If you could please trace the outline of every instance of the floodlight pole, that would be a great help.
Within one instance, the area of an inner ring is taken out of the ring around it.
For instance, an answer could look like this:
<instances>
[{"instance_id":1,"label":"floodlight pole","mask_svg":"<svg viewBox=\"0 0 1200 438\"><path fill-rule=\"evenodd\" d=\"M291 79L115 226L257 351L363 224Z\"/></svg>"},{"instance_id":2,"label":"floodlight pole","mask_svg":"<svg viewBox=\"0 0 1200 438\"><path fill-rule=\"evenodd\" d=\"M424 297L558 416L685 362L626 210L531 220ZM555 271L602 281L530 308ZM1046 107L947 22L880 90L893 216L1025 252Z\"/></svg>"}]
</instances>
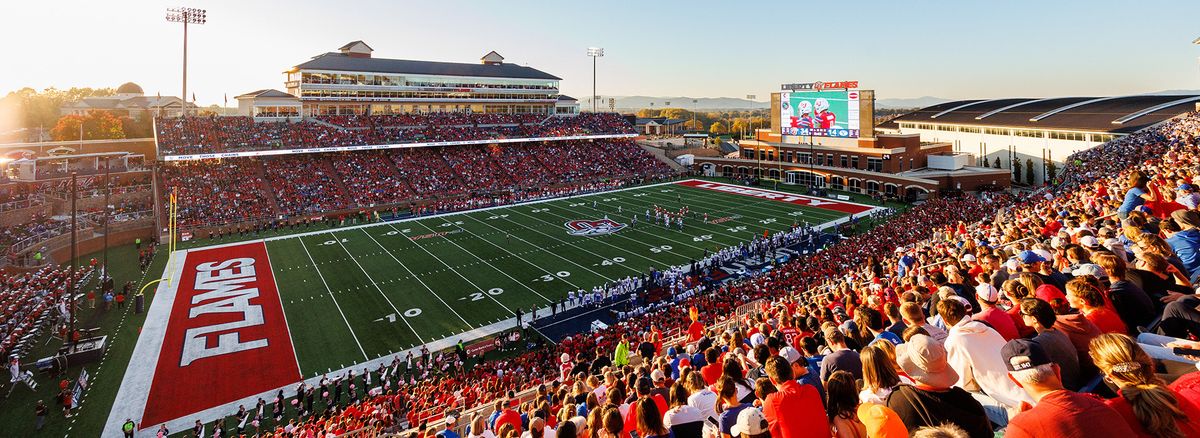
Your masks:
<instances>
[{"instance_id":1,"label":"floodlight pole","mask_svg":"<svg viewBox=\"0 0 1200 438\"><path fill-rule=\"evenodd\" d=\"M183 59L182 82L182 92L181 99L183 103L182 108L182 114L187 116L187 58L188 24L206 24L206 10L194 8L171 8L167 10L166 20L169 22L177 22L183 24Z\"/></svg>"},{"instance_id":2,"label":"floodlight pole","mask_svg":"<svg viewBox=\"0 0 1200 438\"><path fill-rule=\"evenodd\" d=\"M604 49L597 47L588 47L586 55L593 58L593 96L592 94L593 113L597 112L596 76L597 68L597 57L604 57Z\"/></svg>"}]
</instances>

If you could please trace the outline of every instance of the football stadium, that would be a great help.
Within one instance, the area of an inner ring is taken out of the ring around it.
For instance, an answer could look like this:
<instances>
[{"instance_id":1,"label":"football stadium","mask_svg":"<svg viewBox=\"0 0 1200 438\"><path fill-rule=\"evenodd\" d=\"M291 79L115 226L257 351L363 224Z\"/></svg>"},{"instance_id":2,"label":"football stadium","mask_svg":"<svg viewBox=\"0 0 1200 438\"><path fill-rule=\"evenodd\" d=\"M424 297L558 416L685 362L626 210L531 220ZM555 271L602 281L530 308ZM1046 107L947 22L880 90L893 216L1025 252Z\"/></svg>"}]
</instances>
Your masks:
<instances>
[{"instance_id":1,"label":"football stadium","mask_svg":"<svg viewBox=\"0 0 1200 438\"><path fill-rule=\"evenodd\" d=\"M844 36L878 58L873 68L840 58L761 65L772 77L674 70L671 49L583 28L561 30L561 42L510 36L547 13L525 5L474 5L483 16L452 14L429 5L403 6L428 21L379 33L385 12L339 24L348 12L303 1L269 21L245 4L206 9L152 7L161 28L182 32L182 92L175 61L153 60L145 72L122 57L97 63L139 79L110 89L24 64L13 77L46 87L0 84L0 250L0 344L11 378L0 390L2 436L539 438L1200 437L1200 92L1169 81L1168 57L1196 46L1147 31L1164 71L1124 70L1088 82L1041 77L1010 97L1001 84L980 80L958 90L961 72L906 71L911 59L877 49L871 32ZM220 54L238 69L213 68L211 40L242 43L255 32L292 31L293 18L321 10L331 35L289 42L289 50ZM150 7L134 7L92 34L101 42L126 38ZM445 24L493 26L499 16L511 32L452 36ZM745 99L635 96L647 84L674 96L755 91ZM579 36L613 42L610 48L578 48L568 61L562 47ZM61 19L83 30L101 6L82 6ZM1180 86L1159 92L1122 82L1125 73ZM256 30L220 23L236 11L256 20ZM976 42L989 50L1010 50L1007 36ZM46 15L46 7L21 4L14 17ZM188 28L197 47L189 95ZM1049 69L1056 62L1030 51L1027 63ZM1088 43L1072 43L1079 54L1112 53ZM1071 29L1036 29L1038 37L1054 38ZM158 40L146 42L157 54L175 54ZM653 23L656 6L629 23ZM890 35L909 46L926 36ZM224 95L208 106L195 92ZM47 65L74 61L32 55ZM833 76L858 69L861 80ZM1003 72L1025 82L1029 71Z\"/></svg>"}]
</instances>

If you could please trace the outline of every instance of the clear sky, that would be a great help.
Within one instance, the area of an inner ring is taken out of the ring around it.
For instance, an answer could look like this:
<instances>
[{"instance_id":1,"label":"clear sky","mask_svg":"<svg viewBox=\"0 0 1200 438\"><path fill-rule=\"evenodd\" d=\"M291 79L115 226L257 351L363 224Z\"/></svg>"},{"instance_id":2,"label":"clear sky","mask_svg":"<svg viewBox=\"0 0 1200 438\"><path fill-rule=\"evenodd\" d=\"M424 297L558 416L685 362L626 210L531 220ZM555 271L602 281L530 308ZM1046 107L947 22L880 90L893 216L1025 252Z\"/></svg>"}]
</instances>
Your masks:
<instances>
[{"instance_id":1,"label":"clear sky","mask_svg":"<svg viewBox=\"0 0 1200 438\"><path fill-rule=\"evenodd\" d=\"M190 28L189 90L205 106L259 88L283 89L283 70L354 40L365 40L379 57L474 63L491 49L514 61L563 77L561 92L583 98L591 93L591 60L584 55L588 46L605 47L607 56L599 60L598 95L741 97L753 93L761 100L785 82L860 80L862 88L878 90L878 98L933 96L948 98L1124 94L1174 89L1200 89L1200 47L1190 43L1200 35L1200 1L921 1L818 2L798 1L538 1L212 0L166 1L16 0L0 2L0 96L21 87L114 87L126 81L138 82L148 94L179 95L182 28L164 20L164 8L175 6L207 8L209 23Z\"/></svg>"}]
</instances>

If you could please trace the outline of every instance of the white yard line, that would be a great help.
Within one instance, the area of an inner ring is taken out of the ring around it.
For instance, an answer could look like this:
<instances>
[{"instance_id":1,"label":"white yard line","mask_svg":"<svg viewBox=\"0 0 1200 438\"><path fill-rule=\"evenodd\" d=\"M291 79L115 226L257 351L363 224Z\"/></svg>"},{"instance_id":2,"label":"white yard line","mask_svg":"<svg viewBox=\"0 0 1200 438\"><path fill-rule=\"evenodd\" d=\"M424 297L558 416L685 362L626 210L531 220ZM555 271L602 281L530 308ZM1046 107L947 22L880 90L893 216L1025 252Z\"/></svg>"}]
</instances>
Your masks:
<instances>
[{"instance_id":1,"label":"white yard line","mask_svg":"<svg viewBox=\"0 0 1200 438\"><path fill-rule=\"evenodd\" d=\"M455 269L451 268L451 266L429 250L418 244L409 237L405 235L413 244L443 265L447 267L449 271L453 273L465 281L485 296L511 314L516 314L513 310L506 306L495 298L492 294L487 293L487 289L482 288ZM433 232L437 232L422 223L421 225ZM395 230L395 226L391 227ZM429 290L433 293L432 289Z\"/></svg>"},{"instance_id":2,"label":"white yard line","mask_svg":"<svg viewBox=\"0 0 1200 438\"><path fill-rule=\"evenodd\" d=\"M421 343L425 343L424 338L413 328L404 315L402 311L399 310L382 289L373 279L371 276L343 244L338 236L331 232L328 232L341 249L346 252L354 263L366 276L371 285L375 287L379 293L385 300L393 310L397 316L403 319L405 323L418 339ZM363 356L366 356L365 351Z\"/></svg>"},{"instance_id":3,"label":"white yard line","mask_svg":"<svg viewBox=\"0 0 1200 438\"><path fill-rule=\"evenodd\" d=\"M347 327L361 352L366 359L370 358L365 352L351 325L350 325L333 292L329 287L320 270L303 240L304 239L300 239L300 242L309 260L324 286ZM293 349L295 349L294 340L293 341ZM282 296L282 291L279 292Z\"/></svg>"},{"instance_id":4,"label":"white yard line","mask_svg":"<svg viewBox=\"0 0 1200 438\"><path fill-rule=\"evenodd\" d=\"M614 279L605 275L599 273L581 264L554 251L548 251L548 253L592 273L610 282L615 281ZM535 248L539 248L539 246L528 241L519 236L515 236L510 233L511 236ZM472 218L479 222L492 228L502 232L501 229L489 223L485 220L481 220ZM526 230L536 231L517 222L506 219L504 219ZM642 271L623 265L619 266L634 271L640 275ZM555 239L563 245L575 246L573 243ZM606 260L609 258L601 258ZM577 247L577 249L583 249Z\"/></svg>"},{"instance_id":5,"label":"white yard line","mask_svg":"<svg viewBox=\"0 0 1200 438\"><path fill-rule=\"evenodd\" d=\"M295 360L297 368L301 376L305 375L302 368L301 368L294 342L294 338L291 333L290 326L287 319L286 312L283 307L282 292L278 285L276 272L273 269L271 264L269 252L265 243L263 245L264 254L266 254L266 261L268 269L272 276L274 287L275 285L276 295L279 300L280 312L283 315L289 338L289 343L292 343L293 356Z\"/></svg>"},{"instance_id":6,"label":"white yard line","mask_svg":"<svg viewBox=\"0 0 1200 438\"><path fill-rule=\"evenodd\" d=\"M498 268L474 253L465 249L456 242L451 241L451 243L465 253L469 254L476 259L482 262L519 285L534 293L549 303L554 303L554 301L532 288L525 283L514 278L505 271ZM422 226L431 231L436 233L433 229L421 222L417 222ZM485 290L479 290L490 296L492 294L487 294ZM517 258L528 263L524 258ZM459 270L450 268L456 272ZM460 225L459 229L463 229ZM444 234L442 237L445 238Z\"/></svg>"},{"instance_id":7,"label":"white yard line","mask_svg":"<svg viewBox=\"0 0 1200 438\"><path fill-rule=\"evenodd\" d=\"M465 324L469 327L472 325L451 306L445 301L429 286L418 276L395 256L392 251L383 245L369 233L365 230L360 230L389 255L392 259L409 273L411 278L416 280L432 295L453 313ZM404 317L402 314L398 316Z\"/></svg>"}]
</instances>

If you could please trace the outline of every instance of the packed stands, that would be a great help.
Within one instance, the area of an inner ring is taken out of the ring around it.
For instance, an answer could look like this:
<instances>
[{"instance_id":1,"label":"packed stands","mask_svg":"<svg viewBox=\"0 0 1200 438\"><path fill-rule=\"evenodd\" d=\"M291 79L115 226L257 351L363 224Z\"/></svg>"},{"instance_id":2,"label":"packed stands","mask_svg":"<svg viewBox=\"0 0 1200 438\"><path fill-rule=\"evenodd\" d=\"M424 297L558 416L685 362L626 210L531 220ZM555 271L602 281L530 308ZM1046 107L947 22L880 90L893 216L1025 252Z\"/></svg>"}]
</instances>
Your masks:
<instances>
[{"instance_id":1,"label":"packed stands","mask_svg":"<svg viewBox=\"0 0 1200 438\"><path fill-rule=\"evenodd\" d=\"M160 166L159 175L163 182L162 194L166 199L172 192L177 195L179 227L186 228L211 224L232 224L269 218L272 214L263 191L265 182L260 161L249 159L230 159L232 160L197 162L183 162Z\"/></svg>"},{"instance_id":2,"label":"packed stands","mask_svg":"<svg viewBox=\"0 0 1200 438\"><path fill-rule=\"evenodd\" d=\"M1021 196L993 193L932 200L895 216L878 228L755 275L718 285L703 283L696 274L679 271L665 282L673 292L670 303L648 306L623 323L459 371L455 357L437 352L409 367L398 356L392 366L322 382L318 395L332 385L346 385L353 394L345 404L326 399L314 407L311 387L280 395L276 421L253 422L260 431L280 436L307 431L339 434L362 428L386 431L410 429L425 437L447 428L471 436L515 437L531 427L547 437L563 430L604 429L603 436L717 436L736 424L731 435L812 436L897 436L951 429L960 436L989 436L1002 429L1010 436L1193 436L1200 404L1194 355L1174 356L1168 347L1200 348L1200 315L1194 282L1200 279L1200 214L1197 210L1200 157L1200 114L1192 113L1073 156L1059 183ZM769 249L779 236L748 244ZM285 399L308 393L288 410ZM300 422L282 423L285 413Z\"/></svg>"},{"instance_id":3,"label":"packed stands","mask_svg":"<svg viewBox=\"0 0 1200 438\"><path fill-rule=\"evenodd\" d=\"M273 156L266 158L231 158L215 161L167 162L161 166L165 199L174 190L178 190L180 225L184 230L274 219L280 216L295 217L360 208L379 208L390 206L408 212L423 213L474 208L600 188L595 182L614 181L602 187L615 187L622 183L667 178L673 170L628 139L537 143L516 143L491 146L459 146Z\"/></svg>"},{"instance_id":4,"label":"packed stands","mask_svg":"<svg viewBox=\"0 0 1200 438\"><path fill-rule=\"evenodd\" d=\"M279 208L284 214L295 215L345 209L351 206L350 201L341 188L335 174L330 167L327 155L305 154L282 157L272 157L264 160L265 170L274 192L274 197ZM387 175L374 175L379 178Z\"/></svg>"},{"instance_id":5,"label":"packed stands","mask_svg":"<svg viewBox=\"0 0 1200 438\"><path fill-rule=\"evenodd\" d=\"M454 141L555 136L633 133L632 127L619 115L610 113L586 114L569 117L551 117L527 115L453 113L432 113L423 115L325 116L310 120L271 122L256 122L250 117L216 117L156 118L157 142L160 153L164 155L251 151L292 148L331 147L441 141Z\"/></svg>"},{"instance_id":6,"label":"packed stands","mask_svg":"<svg viewBox=\"0 0 1200 438\"><path fill-rule=\"evenodd\" d=\"M355 204L361 207L371 207L377 205L394 204L404 202L413 198L413 192L409 185L399 174L386 153L375 151L362 153L340 153L333 156L331 161L338 175L345 184Z\"/></svg>"}]
</instances>

